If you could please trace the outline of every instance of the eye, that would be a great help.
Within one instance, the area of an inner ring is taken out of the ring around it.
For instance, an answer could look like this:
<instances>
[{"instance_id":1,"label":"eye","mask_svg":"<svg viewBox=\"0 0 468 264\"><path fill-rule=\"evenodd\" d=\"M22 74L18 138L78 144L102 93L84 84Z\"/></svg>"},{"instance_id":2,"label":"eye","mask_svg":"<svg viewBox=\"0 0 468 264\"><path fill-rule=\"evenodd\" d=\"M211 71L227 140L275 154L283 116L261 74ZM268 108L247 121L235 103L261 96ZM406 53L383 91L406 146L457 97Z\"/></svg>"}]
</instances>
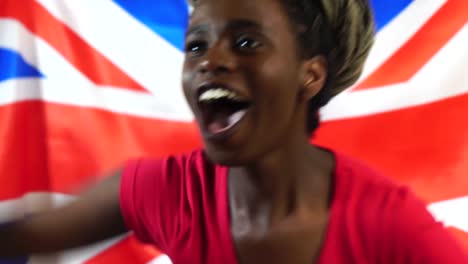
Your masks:
<instances>
[{"instance_id":1,"label":"eye","mask_svg":"<svg viewBox=\"0 0 468 264\"><path fill-rule=\"evenodd\" d=\"M187 54L194 55L199 55L203 53L206 50L207 46L206 42L202 41L189 41L185 46L185 51Z\"/></svg>"},{"instance_id":2,"label":"eye","mask_svg":"<svg viewBox=\"0 0 468 264\"><path fill-rule=\"evenodd\" d=\"M261 46L262 44L260 41L252 37L245 35L241 35L243 36L239 36L235 41L235 45L234 43L235 48L241 51L252 51Z\"/></svg>"}]
</instances>

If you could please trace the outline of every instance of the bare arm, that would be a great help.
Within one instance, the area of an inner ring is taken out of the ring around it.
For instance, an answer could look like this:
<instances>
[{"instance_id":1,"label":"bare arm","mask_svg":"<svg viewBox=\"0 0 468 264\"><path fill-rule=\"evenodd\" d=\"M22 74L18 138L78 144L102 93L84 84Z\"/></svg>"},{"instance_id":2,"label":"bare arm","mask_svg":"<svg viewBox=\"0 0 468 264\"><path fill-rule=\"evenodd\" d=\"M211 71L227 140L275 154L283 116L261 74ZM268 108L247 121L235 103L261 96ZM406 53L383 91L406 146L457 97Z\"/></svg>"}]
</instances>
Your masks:
<instances>
[{"instance_id":1,"label":"bare arm","mask_svg":"<svg viewBox=\"0 0 468 264\"><path fill-rule=\"evenodd\" d=\"M0 229L0 256L15 256L34 253L49 253L80 246L100 241L120 234L126 231L122 216L120 210L119 193L121 172L119 172L108 178L87 193L83 194L80 198L66 206L51 210L34 216L26 220L20 221Z\"/></svg>"}]
</instances>

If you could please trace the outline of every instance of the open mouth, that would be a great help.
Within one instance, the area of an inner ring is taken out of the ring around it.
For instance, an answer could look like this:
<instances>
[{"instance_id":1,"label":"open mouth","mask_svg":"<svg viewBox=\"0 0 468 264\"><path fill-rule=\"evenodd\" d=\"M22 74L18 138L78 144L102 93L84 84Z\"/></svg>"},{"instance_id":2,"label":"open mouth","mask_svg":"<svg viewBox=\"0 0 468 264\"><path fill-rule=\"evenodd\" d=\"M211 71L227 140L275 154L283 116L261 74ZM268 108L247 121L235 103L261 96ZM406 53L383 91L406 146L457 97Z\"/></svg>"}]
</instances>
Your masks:
<instances>
[{"instance_id":1,"label":"open mouth","mask_svg":"<svg viewBox=\"0 0 468 264\"><path fill-rule=\"evenodd\" d=\"M214 134L219 134L230 129L240 122L247 112L247 111L251 104L247 99L241 96L232 90L220 87L216 87L212 88L206 89L199 94L198 101L202 116L202 122L209 133Z\"/></svg>"}]
</instances>

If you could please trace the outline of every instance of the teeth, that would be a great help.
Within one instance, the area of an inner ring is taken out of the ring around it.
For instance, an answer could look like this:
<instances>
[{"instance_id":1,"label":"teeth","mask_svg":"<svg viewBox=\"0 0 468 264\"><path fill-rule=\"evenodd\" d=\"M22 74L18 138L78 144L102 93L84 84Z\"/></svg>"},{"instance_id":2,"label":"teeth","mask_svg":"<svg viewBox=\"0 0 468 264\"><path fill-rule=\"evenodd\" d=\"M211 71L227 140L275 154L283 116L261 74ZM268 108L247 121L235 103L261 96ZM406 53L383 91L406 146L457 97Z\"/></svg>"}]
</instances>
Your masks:
<instances>
[{"instance_id":1,"label":"teeth","mask_svg":"<svg viewBox=\"0 0 468 264\"><path fill-rule=\"evenodd\" d=\"M243 99L237 94L229 90L222 88L213 88L215 89L210 89L204 92L200 95L199 100L200 102L205 101L214 100L222 98L226 98L239 101Z\"/></svg>"}]
</instances>

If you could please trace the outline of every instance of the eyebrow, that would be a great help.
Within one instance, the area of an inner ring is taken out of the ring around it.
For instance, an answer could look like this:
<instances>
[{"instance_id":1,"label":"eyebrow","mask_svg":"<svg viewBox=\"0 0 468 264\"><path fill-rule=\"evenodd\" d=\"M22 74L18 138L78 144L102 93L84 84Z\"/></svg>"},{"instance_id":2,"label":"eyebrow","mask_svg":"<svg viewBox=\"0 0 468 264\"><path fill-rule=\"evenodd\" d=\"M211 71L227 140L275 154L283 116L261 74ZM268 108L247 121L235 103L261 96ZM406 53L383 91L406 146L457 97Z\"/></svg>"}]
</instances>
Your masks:
<instances>
[{"instance_id":1,"label":"eyebrow","mask_svg":"<svg viewBox=\"0 0 468 264\"><path fill-rule=\"evenodd\" d=\"M228 30L232 30L250 28L258 30L265 29L262 25L256 22L250 20L240 19L236 19L238 20L233 20L228 22L226 27L224 27ZM191 34L205 32L210 28L210 24L199 24L201 25L190 26L186 32L185 36L187 36Z\"/></svg>"}]
</instances>

